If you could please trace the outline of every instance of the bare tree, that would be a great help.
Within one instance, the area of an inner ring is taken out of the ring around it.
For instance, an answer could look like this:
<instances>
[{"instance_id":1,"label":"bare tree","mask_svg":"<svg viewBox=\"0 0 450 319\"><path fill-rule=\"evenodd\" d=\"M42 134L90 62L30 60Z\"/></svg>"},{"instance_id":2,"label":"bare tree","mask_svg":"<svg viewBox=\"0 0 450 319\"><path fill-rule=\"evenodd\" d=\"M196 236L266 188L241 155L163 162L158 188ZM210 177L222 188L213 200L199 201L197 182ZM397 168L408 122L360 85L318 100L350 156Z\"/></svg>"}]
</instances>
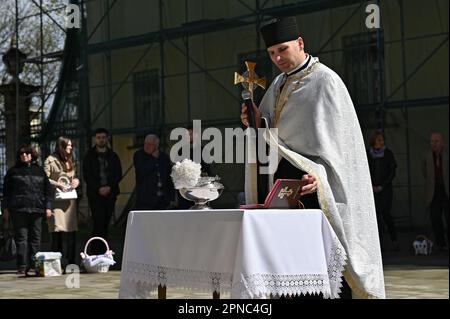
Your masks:
<instances>
[{"instance_id":1,"label":"bare tree","mask_svg":"<svg viewBox=\"0 0 450 319\"><path fill-rule=\"evenodd\" d=\"M62 54L51 54L63 50L65 38L64 20L66 0L0 0L0 52L1 56L11 47L12 42L22 51L28 55L26 64L20 78L24 83L42 86L41 91L33 97L30 109L34 112L30 121L38 123L48 115L52 104L56 86L58 81ZM2 178L6 172L4 97L0 94L0 194L3 186ZM10 79L4 63L0 60L0 84L7 83Z\"/></svg>"},{"instance_id":2,"label":"bare tree","mask_svg":"<svg viewBox=\"0 0 450 319\"><path fill-rule=\"evenodd\" d=\"M58 0L1 0L0 5L0 40L0 54L3 55L14 42L19 49L28 55L24 70L20 77L24 83L42 86L41 92L33 98L31 109L35 111L40 109L47 115L53 100L54 89L58 81L62 55L52 55L51 53L63 51L65 37L64 22L65 6L68 1ZM9 79L4 64L0 62L0 75L3 83ZM0 102L0 121L4 105L2 96ZM18 10L18 17L16 17L16 1Z\"/></svg>"}]
</instances>

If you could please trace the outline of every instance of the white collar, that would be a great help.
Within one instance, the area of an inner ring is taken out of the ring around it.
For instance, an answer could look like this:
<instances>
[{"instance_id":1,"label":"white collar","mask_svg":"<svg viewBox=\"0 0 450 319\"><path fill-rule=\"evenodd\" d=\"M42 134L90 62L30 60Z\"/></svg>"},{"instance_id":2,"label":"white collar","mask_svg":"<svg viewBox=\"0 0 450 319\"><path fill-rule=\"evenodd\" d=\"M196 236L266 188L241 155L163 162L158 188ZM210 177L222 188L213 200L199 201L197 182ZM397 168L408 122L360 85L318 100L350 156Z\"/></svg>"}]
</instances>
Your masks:
<instances>
[{"instance_id":1,"label":"white collar","mask_svg":"<svg viewBox=\"0 0 450 319\"><path fill-rule=\"evenodd\" d=\"M309 59L309 55L307 54L306 53L306 57L304 61L294 69L288 73L286 73L287 75L288 76L294 73L301 68L307 63Z\"/></svg>"}]
</instances>

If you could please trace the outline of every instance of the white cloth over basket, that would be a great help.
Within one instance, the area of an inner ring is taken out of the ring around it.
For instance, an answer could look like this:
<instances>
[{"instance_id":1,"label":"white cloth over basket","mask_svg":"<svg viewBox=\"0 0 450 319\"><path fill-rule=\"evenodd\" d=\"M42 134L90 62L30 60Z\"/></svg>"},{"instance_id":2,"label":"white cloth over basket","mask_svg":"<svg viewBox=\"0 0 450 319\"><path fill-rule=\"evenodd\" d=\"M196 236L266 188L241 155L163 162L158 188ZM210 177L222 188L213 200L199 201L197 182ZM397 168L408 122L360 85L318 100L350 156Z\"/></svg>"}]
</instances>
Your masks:
<instances>
[{"instance_id":1,"label":"white cloth over basket","mask_svg":"<svg viewBox=\"0 0 450 319\"><path fill-rule=\"evenodd\" d=\"M82 259L82 263L85 268L87 272L92 272L90 273L97 272L104 273L108 272L110 266L115 264L113 257L114 252L108 248L110 247L104 238L98 237L93 237L89 239L85 246L84 252L80 253ZM88 256L87 251L89 243L94 240L101 240L106 246L106 250L105 254Z\"/></svg>"},{"instance_id":2,"label":"white cloth over basket","mask_svg":"<svg viewBox=\"0 0 450 319\"><path fill-rule=\"evenodd\" d=\"M38 276L45 277L62 276L61 259L62 256L60 252L37 252L33 258L35 262L35 269Z\"/></svg>"},{"instance_id":3,"label":"white cloth over basket","mask_svg":"<svg viewBox=\"0 0 450 319\"><path fill-rule=\"evenodd\" d=\"M37 252L34 257L35 260L43 260L60 259L62 256L63 255L59 252Z\"/></svg>"}]
</instances>

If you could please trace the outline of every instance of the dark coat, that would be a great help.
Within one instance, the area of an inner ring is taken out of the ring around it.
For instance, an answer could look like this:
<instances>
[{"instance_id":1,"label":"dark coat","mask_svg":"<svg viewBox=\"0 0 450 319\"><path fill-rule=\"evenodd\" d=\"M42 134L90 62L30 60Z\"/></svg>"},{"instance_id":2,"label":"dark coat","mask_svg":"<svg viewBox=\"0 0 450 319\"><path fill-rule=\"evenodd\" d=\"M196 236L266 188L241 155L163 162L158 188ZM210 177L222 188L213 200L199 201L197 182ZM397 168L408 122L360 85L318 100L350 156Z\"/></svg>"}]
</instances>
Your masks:
<instances>
[{"instance_id":1,"label":"dark coat","mask_svg":"<svg viewBox=\"0 0 450 319\"><path fill-rule=\"evenodd\" d=\"M100 185L100 164L98 158L99 154L94 146L88 151L83 160L83 176L87 186L87 190L86 192L88 197L93 198L99 196L99 188L106 185ZM107 181L108 185L111 189L110 198L116 198L120 193L119 183L122 177L122 171L121 162L117 154L108 148L104 155L108 164L106 169Z\"/></svg>"},{"instance_id":2,"label":"dark coat","mask_svg":"<svg viewBox=\"0 0 450 319\"><path fill-rule=\"evenodd\" d=\"M160 152L159 157L157 158L148 154L142 149L135 152L133 160L136 178L136 205L137 207L150 209L155 206L158 201L157 193L158 187L158 180L157 173L159 168L160 177L162 185L162 189L164 200L167 204L174 199L175 192L173 183L171 177L171 172L172 164L169 157L166 153Z\"/></svg>"},{"instance_id":3,"label":"dark coat","mask_svg":"<svg viewBox=\"0 0 450 319\"><path fill-rule=\"evenodd\" d=\"M51 209L54 195L54 191L44 170L44 169L35 163L27 164L19 162L14 167L10 168L5 176L4 181L3 193L4 197L3 202L3 208L7 209L12 213L39 213L44 214L46 209Z\"/></svg>"},{"instance_id":4,"label":"dark coat","mask_svg":"<svg viewBox=\"0 0 450 319\"><path fill-rule=\"evenodd\" d=\"M383 190L392 190L392 182L394 178L397 165L392 151L386 148L384 152L384 156L380 158L373 158L368 150L367 154L368 156L368 161L371 177L372 182L372 186L382 186Z\"/></svg>"}]
</instances>

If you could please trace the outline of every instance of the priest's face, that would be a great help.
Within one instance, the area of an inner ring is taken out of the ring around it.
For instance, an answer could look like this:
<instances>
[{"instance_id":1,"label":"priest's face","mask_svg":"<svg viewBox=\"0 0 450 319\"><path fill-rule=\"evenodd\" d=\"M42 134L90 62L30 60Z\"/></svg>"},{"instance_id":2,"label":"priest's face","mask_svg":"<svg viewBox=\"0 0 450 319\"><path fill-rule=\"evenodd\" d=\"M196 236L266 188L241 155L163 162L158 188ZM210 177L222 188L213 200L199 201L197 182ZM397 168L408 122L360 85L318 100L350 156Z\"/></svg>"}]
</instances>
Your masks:
<instances>
[{"instance_id":1,"label":"priest's face","mask_svg":"<svg viewBox=\"0 0 450 319\"><path fill-rule=\"evenodd\" d=\"M306 57L305 53L303 49L303 41L301 37L296 40L286 42L271 46L267 50L270 57L273 63L279 68L281 72L287 73L293 70L298 66L304 61Z\"/></svg>"}]
</instances>

